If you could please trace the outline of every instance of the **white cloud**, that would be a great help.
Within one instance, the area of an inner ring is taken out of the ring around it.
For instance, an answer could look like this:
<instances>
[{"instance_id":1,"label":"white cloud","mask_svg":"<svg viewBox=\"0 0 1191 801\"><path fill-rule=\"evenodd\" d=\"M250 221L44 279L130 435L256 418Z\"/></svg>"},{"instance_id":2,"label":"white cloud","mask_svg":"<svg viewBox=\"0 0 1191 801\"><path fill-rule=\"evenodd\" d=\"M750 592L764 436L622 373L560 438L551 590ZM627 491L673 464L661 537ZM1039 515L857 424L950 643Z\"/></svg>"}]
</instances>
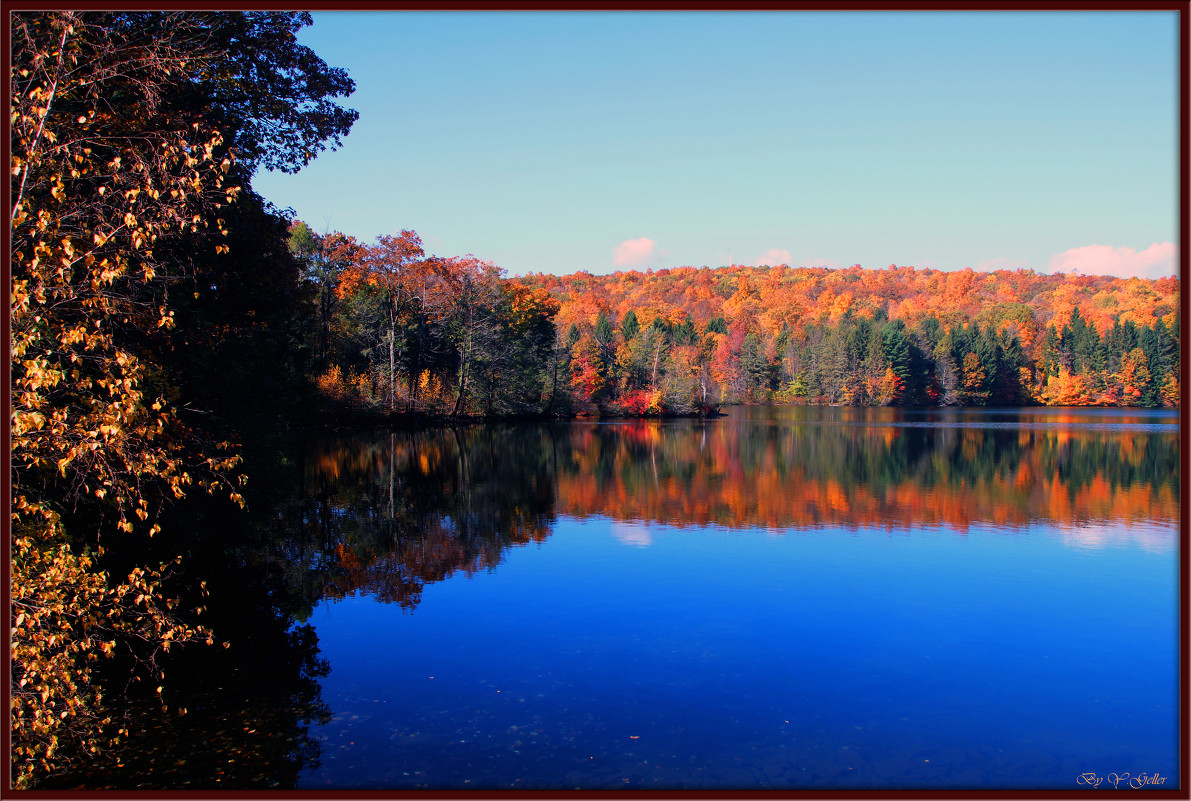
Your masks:
<instances>
[{"instance_id":1,"label":"white cloud","mask_svg":"<svg viewBox=\"0 0 1191 801\"><path fill-rule=\"evenodd\" d=\"M628 240L619 244L614 250L613 264L619 267L630 267L643 265L656 253L656 242L646 237Z\"/></svg>"},{"instance_id":2,"label":"white cloud","mask_svg":"<svg viewBox=\"0 0 1191 801\"><path fill-rule=\"evenodd\" d=\"M785 249L775 248L771 248L760 255L754 260L754 264L758 266L766 265L770 266L787 265L791 264L791 256L789 251Z\"/></svg>"},{"instance_id":3,"label":"white cloud","mask_svg":"<svg viewBox=\"0 0 1191 801\"><path fill-rule=\"evenodd\" d=\"M1074 248L1052 256L1049 263L1051 273L1065 273L1076 272L1087 275L1104 275L1122 277L1158 278L1178 274L1178 249L1172 242L1153 243L1141 253L1126 247L1115 248L1103 245L1091 245Z\"/></svg>"}]
</instances>

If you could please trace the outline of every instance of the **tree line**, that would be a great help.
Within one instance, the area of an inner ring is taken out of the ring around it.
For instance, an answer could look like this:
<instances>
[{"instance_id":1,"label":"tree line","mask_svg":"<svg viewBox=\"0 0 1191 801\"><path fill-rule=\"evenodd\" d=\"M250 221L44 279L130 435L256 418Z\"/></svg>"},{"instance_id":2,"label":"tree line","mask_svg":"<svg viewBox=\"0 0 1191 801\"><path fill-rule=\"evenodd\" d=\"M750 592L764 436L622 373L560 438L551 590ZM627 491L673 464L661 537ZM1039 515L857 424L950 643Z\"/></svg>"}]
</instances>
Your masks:
<instances>
[{"instance_id":1,"label":"tree line","mask_svg":"<svg viewBox=\"0 0 1191 801\"><path fill-rule=\"evenodd\" d=\"M413 231L378 237L372 246L337 232L319 236L300 220L290 226L289 245L299 263L304 281L314 290L311 372L324 397L341 405L405 413L429 412L502 416L530 413L552 413L561 373L551 369L555 340L553 320L559 305L547 292L507 282L493 263L472 256L442 257L425 254L421 238Z\"/></svg>"},{"instance_id":2,"label":"tree line","mask_svg":"<svg viewBox=\"0 0 1191 801\"><path fill-rule=\"evenodd\" d=\"M299 220L291 226L290 245L301 261L307 281L318 287L317 357L313 375L326 400L351 407L449 415L570 414L655 415L705 413L732 402L875 406L1086 405L1176 407L1179 401L1180 331L1172 283L1129 281L1123 290L1097 288L1098 309L1142 285L1158 285L1138 308L1096 317L1107 328L1101 333L1072 302L1061 318L1048 304L1003 303L993 315L983 306L974 317L958 303L934 313L889 317L888 307L905 312L905 304L854 302L855 297L827 292L831 312L802 308L788 293L760 291L756 277L725 270L697 271L729 285L721 304L693 303L679 280L656 276L650 291L613 302L605 287L641 274L589 276L506 278L493 264L475 259L426 256L416 232L408 231L365 245L337 231L320 236ZM828 280L843 275L871 283L887 293L906 281L906 273L891 271L826 271Z\"/></svg>"},{"instance_id":3,"label":"tree line","mask_svg":"<svg viewBox=\"0 0 1191 801\"><path fill-rule=\"evenodd\" d=\"M517 280L531 287L549 290L561 303L557 323L572 370L576 402L631 413L644 408L684 410L741 402L853 405L1088 405L1172 407L1179 405L1180 345L1179 284L1175 277L1151 280L1069 275L1042 275L1026 270L992 272L919 270L894 266L879 270L779 267L678 268L597 276L582 272L567 276L530 275Z\"/></svg>"}]
</instances>

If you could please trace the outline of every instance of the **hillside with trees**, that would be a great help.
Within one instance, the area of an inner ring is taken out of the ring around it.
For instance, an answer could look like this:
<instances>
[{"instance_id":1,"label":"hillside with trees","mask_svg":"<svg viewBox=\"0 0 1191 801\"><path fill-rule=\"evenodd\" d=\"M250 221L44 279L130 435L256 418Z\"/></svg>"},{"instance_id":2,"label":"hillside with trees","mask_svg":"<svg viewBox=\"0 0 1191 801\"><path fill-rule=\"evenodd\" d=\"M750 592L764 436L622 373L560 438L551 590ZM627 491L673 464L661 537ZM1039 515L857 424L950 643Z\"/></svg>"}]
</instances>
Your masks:
<instances>
[{"instance_id":1,"label":"hillside with trees","mask_svg":"<svg viewBox=\"0 0 1191 801\"><path fill-rule=\"evenodd\" d=\"M991 272L919 270L893 266L879 270L776 267L680 268L596 276L584 272L564 277L533 275L520 280L525 287L548 290L560 303L557 325L574 358L580 401L615 404L644 391L668 408L698 408L707 403L767 402L850 405L1058 405L1177 406L1179 395L1179 281L1039 274L1027 270Z\"/></svg>"},{"instance_id":2,"label":"hillside with trees","mask_svg":"<svg viewBox=\"0 0 1191 801\"><path fill-rule=\"evenodd\" d=\"M1027 405L1178 406L1179 396L1179 286L1175 277L1153 280L1005 271L992 272L919 270L893 266L882 270L772 267L680 268L597 276L587 273L504 278L497 266L471 258L427 257L412 230L365 245L336 232L317 237L304 223L295 223L290 242L320 290L317 381L325 397L348 406L445 414L648 415L701 413L731 403L784 403L870 406Z\"/></svg>"},{"instance_id":3,"label":"hillside with trees","mask_svg":"<svg viewBox=\"0 0 1191 801\"><path fill-rule=\"evenodd\" d=\"M473 256L443 257L426 254L419 234L410 230L380 237L370 246L337 232L318 236L302 221L291 224L289 244L301 267L305 283L314 291L314 327L306 332L314 356L313 373L325 400L341 407L381 411L390 415L424 413L499 416L552 413L562 377L554 357L556 301L547 293L504 280L498 267Z\"/></svg>"}]
</instances>

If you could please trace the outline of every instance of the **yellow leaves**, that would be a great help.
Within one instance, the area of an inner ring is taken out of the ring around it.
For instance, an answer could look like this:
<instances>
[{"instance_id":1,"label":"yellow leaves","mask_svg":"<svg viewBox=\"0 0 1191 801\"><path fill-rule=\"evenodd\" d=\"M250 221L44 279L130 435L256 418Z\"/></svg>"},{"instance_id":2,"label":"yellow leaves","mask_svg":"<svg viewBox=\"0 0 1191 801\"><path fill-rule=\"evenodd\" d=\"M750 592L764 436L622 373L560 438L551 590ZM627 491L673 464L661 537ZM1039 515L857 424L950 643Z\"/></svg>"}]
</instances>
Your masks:
<instances>
[{"instance_id":1,"label":"yellow leaves","mask_svg":"<svg viewBox=\"0 0 1191 801\"><path fill-rule=\"evenodd\" d=\"M61 371L53 368L43 359L29 359L20 363L24 370L24 376L18 380L19 384L29 391L36 391L43 388L51 388L57 385L63 377Z\"/></svg>"},{"instance_id":2,"label":"yellow leaves","mask_svg":"<svg viewBox=\"0 0 1191 801\"><path fill-rule=\"evenodd\" d=\"M98 637L101 618L110 621L106 625L147 633L168 628L154 606L130 616L123 602L128 588L106 589L106 575L92 571L90 558L73 555L68 547L38 548L28 536L13 541L12 580L12 603L23 611L17 615L11 641L15 684L22 692L13 696L13 751L34 759L51 757L63 731L82 739L83 750L98 750L97 727L110 723L111 717L100 715L101 695L90 687L90 663L81 654L97 651L107 656L115 652L117 639ZM64 721L81 718L82 729L65 729Z\"/></svg>"},{"instance_id":3,"label":"yellow leaves","mask_svg":"<svg viewBox=\"0 0 1191 801\"><path fill-rule=\"evenodd\" d=\"M15 785L27 783L36 765L57 761L58 735L67 731L82 753L103 751L111 739L95 736L95 727L111 720L89 681L90 664L114 653L125 637L144 638L151 644L214 640L207 633L178 627L159 591L160 573L143 572L126 584L109 583L88 557L45 544L66 536L57 511L80 499L110 509L107 535L142 527L157 535L156 510L140 494L151 481L181 497L192 480L171 436L178 422L162 400L149 405L139 389L149 374L133 355L117 350L109 324L125 320L145 333L174 327L174 313L164 306L143 306L125 288L121 279L163 280L171 263L153 257L159 234L187 219L199 226L217 203L232 202L241 190L222 186L233 162L216 151L222 139L201 130L124 136L136 123L101 112L54 107L55 96L86 100L80 81L96 79L94 70L60 69L61 86L43 78L54 66L53 41L43 49L14 53L14 73L30 78L11 99L13 199L11 226L11 468L16 489L9 509L15 534L10 554L12 599L12 744ZM188 454L203 472L195 477L204 488L216 485L201 454ZM68 44L58 56L64 65L77 55ZM206 158L183 167L184 150ZM104 119L103 146L91 124Z\"/></svg>"},{"instance_id":4,"label":"yellow leaves","mask_svg":"<svg viewBox=\"0 0 1191 801\"><path fill-rule=\"evenodd\" d=\"M12 430L14 435L19 435L27 433L31 431L39 431L45 426L46 420L45 415L40 412L17 412L13 414Z\"/></svg>"}]
</instances>

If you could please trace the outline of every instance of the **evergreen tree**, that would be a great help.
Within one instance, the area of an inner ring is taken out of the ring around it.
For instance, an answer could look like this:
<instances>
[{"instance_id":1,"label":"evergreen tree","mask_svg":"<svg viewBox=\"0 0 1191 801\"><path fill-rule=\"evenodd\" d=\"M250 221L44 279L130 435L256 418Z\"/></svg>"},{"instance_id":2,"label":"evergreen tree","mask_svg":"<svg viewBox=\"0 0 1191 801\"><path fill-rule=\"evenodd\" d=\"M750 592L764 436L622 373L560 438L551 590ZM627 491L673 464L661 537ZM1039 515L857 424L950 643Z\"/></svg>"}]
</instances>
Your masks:
<instances>
[{"instance_id":1,"label":"evergreen tree","mask_svg":"<svg viewBox=\"0 0 1191 801\"><path fill-rule=\"evenodd\" d=\"M640 328L638 318L634 311L630 309L625 315L621 323L621 331L623 339L626 343L632 340L637 334Z\"/></svg>"}]
</instances>

